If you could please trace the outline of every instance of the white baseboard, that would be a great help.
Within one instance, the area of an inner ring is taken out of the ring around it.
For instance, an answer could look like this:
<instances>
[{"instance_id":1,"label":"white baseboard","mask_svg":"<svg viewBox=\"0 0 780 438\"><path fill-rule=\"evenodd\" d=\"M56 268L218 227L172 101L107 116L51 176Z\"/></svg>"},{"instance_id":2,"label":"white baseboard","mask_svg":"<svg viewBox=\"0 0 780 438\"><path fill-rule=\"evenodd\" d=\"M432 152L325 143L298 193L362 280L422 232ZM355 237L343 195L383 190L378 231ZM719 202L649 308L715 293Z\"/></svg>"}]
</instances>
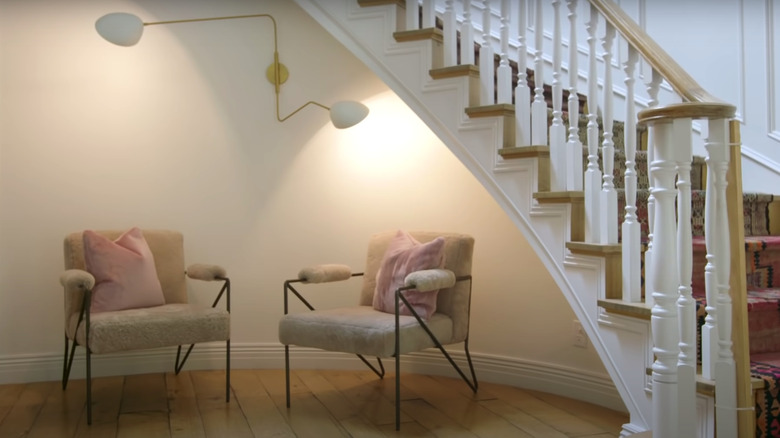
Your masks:
<instances>
[{"instance_id":1,"label":"white baseboard","mask_svg":"<svg viewBox=\"0 0 780 438\"><path fill-rule=\"evenodd\" d=\"M614 385L608 376L582 372L576 369L515 358L482 354L472 352L472 360L479 381L498 383L565 396L625 412L624 405ZM151 373L173 371L176 353L176 347L92 356L93 377ZM64 357L60 354L41 354L37 355L20 355L0 357L0 384L61 380ZM234 343L231 347L231 369L282 369L284 365L284 349L280 344ZM303 348L291 347L291 368L296 369L364 369L365 365L353 355ZM401 365L403 372L459 377L456 372L436 349L402 356ZM225 369L224 343L211 343L196 345L184 369ZM85 375L85 359L84 348L78 347L71 372L71 379L83 379ZM460 350L448 351L467 376L469 372L464 352ZM385 368L393 372L394 360L384 360Z\"/></svg>"}]
</instances>

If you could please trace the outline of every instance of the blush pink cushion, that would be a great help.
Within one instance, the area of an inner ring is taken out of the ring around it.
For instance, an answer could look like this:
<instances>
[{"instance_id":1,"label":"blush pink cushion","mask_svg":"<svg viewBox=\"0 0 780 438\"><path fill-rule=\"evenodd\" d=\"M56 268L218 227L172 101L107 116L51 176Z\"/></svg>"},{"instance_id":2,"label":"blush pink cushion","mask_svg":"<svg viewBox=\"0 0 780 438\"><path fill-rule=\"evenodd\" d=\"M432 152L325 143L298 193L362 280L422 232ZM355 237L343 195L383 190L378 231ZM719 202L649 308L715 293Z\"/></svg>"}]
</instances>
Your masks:
<instances>
[{"instance_id":1,"label":"blush pink cushion","mask_svg":"<svg viewBox=\"0 0 780 438\"><path fill-rule=\"evenodd\" d=\"M152 253L140 229L132 228L113 241L91 230L87 230L83 232L84 253L86 269L95 277L96 284L92 292L91 313L157 306L165 304L163 292L158 278Z\"/></svg>"},{"instance_id":2,"label":"blush pink cushion","mask_svg":"<svg viewBox=\"0 0 780 438\"><path fill-rule=\"evenodd\" d=\"M443 267L444 239L439 237L429 242L422 244L405 231L399 230L386 251L381 262L376 278L376 287L373 299L373 308L382 312L395 313L395 291L404 285L405 276L416 271ZM427 320L436 310L438 290L423 292L412 289L402 292L412 307L422 318ZM402 301L399 310L401 314L410 315L412 314Z\"/></svg>"}]
</instances>

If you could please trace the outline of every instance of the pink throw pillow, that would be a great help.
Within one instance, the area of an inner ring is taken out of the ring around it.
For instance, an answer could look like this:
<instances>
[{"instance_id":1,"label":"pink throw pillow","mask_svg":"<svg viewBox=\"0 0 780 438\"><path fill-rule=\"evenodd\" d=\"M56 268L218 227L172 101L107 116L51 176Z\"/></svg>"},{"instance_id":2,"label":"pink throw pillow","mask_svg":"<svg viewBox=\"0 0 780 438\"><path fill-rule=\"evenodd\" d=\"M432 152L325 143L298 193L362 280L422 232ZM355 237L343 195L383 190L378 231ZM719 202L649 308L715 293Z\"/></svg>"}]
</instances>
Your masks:
<instances>
[{"instance_id":1,"label":"pink throw pillow","mask_svg":"<svg viewBox=\"0 0 780 438\"><path fill-rule=\"evenodd\" d=\"M91 230L87 230L83 232L84 253L86 268L95 278L96 284L92 292L91 311L95 313L128 309L159 306L165 304L163 292L158 278L152 253L140 229L134 227L113 241Z\"/></svg>"},{"instance_id":2,"label":"pink throw pillow","mask_svg":"<svg viewBox=\"0 0 780 438\"><path fill-rule=\"evenodd\" d=\"M404 286L405 277L410 273L421 270L442 268L444 260L444 238L439 237L429 242L422 244L405 231L399 230L384 255L376 279L376 287L373 300L373 308L386 313L395 313L395 291L400 287ZM403 292L403 294L420 317L426 320L430 318L436 310L438 290L434 291L422 292L412 289ZM399 310L401 314L412 315L402 301Z\"/></svg>"}]
</instances>

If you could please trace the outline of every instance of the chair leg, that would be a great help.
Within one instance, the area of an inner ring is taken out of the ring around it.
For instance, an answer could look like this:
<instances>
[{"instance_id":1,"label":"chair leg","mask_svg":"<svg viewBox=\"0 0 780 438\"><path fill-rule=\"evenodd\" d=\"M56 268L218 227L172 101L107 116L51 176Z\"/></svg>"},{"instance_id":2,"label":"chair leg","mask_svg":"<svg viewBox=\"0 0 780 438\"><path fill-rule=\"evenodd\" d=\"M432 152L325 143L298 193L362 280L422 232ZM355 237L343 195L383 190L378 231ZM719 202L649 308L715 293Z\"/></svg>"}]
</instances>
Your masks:
<instances>
[{"instance_id":1,"label":"chair leg","mask_svg":"<svg viewBox=\"0 0 780 438\"><path fill-rule=\"evenodd\" d=\"M380 379L384 377L385 373L384 366L380 358L376 357L379 366L379 370L374 366L362 355L358 354L355 355L370 368Z\"/></svg>"},{"instance_id":2,"label":"chair leg","mask_svg":"<svg viewBox=\"0 0 780 438\"><path fill-rule=\"evenodd\" d=\"M92 424L92 397L91 364L91 353L89 348L87 346L86 351L86 374L87 410L87 424L90 425Z\"/></svg>"},{"instance_id":3,"label":"chair leg","mask_svg":"<svg viewBox=\"0 0 780 438\"><path fill-rule=\"evenodd\" d=\"M395 425L396 431L400 431L400 416L401 412L400 405L401 401L400 392L400 377L400 355L396 353L395 360L395 370L396 376L395 387Z\"/></svg>"},{"instance_id":4,"label":"chair leg","mask_svg":"<svg viewBox=\"0 0 780 438\"><path fill-rule=\"evenodd\" d=\"M470 354L469 349L469 340L467 337L464 343L464 349L472 378L473 386L469 385L475 394L478 388L478 383L475 371Z\"/></svg>"},{"instance_id":5,"label":"chair leg","mask_svg":"<svg viewBox=\"0 0 780 438\"><path fill-rule=\"evenodd\" d=\"M181 345L178 346L175 367L175 374L178 375L186 362L195 344L191 344L185 354L183 358L180 363Z\"/></svg>"},{"instance_id":6,"label":"chair leg","mask_svg":"<svg viewBox=\"0 0 780 438\"><path fill-rule=\"evenodd\" d=\"M226 342L226 402L230 402L230 375L231 371L230 360L230 338Z\"/></svg>"},{"instance_id":7,"label":"chair leg","mask_svg":"<svg viewBox=\"0 0 780 438\"><path fill-rule=\"evenodd\" d=\"M65 348L63 368L62 389L65 390L67 386L69 380L69 376L72 368L72 364L74 356L77 343L74 341L70 350L70 355L68 354L69 340L66 334L65 339Z\"/></svg>"},{"instance_id":8,"label":"chair leg","mask_svg":"<svg viewBox=\"0 0 780 438\"><path fill-rule=\"evenodd\" d=\"M291 405L290 398L290 377L289 354L289 345L285 345L285 377L286 399L286 405L289 409Z\"/></svg>"}]
</instances>

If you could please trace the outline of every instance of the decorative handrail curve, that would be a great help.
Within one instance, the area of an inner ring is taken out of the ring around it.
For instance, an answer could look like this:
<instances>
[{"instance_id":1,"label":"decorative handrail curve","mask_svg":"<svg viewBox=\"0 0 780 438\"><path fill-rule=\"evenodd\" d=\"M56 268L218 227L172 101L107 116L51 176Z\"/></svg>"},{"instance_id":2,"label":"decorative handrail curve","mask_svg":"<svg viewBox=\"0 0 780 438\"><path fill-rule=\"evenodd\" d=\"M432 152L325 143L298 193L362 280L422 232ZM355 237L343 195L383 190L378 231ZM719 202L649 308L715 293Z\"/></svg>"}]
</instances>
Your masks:
<instances>
[{"instance_id":1,"label":"decorative handrail curve","mask_svg":"<svg viewBox=\"0 0 780 438\"><path fill-rule=\"evenodd\" d=\"M692 102L705 102L722 103L723 101L715 97L705 90L662 48L622 9L611 0L588 0L601 14L643 57L670 85L683 99Z\"/></svg>"},{"instance_id":2,"label":"decorative handrail curve","mask_svg":"<svg viewBox=\"0 0 780 438\"><path fill-rule=\"evenodd\" d=\"M682 103L669 104L665 106L646 109L638 112L638 121L641 123L653 122L664 119L686 118L697 119L728 119L733 118L736 110L735 106L730 104L717 102L684 102Z\"/></svg>"}]
</instances>

